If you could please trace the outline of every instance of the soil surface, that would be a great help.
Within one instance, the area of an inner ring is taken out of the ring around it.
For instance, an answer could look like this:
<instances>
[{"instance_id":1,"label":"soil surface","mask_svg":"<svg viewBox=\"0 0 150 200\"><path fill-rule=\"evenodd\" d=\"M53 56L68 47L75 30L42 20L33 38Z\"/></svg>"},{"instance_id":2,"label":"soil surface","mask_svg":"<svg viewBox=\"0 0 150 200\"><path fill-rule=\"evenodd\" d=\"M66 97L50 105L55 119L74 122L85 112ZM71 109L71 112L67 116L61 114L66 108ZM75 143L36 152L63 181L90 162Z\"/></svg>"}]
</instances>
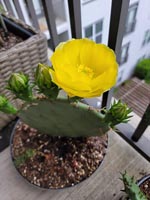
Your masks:
<instances>
[{"instance_id":1,"label":"soil surface","mask_svg":"<svg viewBox=\"0 0 150 200\"><path fill-rule=\"evenodd\" d=\"M26 179L31 183L35 185L39 186L43 188L62 188L75 185L90 176L99 166L103 159L105 155L108 142L107 134L101 137L74 138L68 137L54 137L44 134L40 134L34 129L20 122L17 126L15 133L13 137L12 154L15 166L21 174Z\"/></svg>"},{"instance_id":2,"label":"soil surface","mask_svg":"<svg viewBox=\"0 0 150 200\"><path fill-rule=\"evenodd\" d=\"M145 181L145 182L140 185L140 188L147 197L148 200L150 200L150 177L149 179Z\"/></svg>"},{"instance_id":3,"label":"soil surface","mask_svg":"<svg viewBox=\"0 0 150 200\"><path fill-rule=\"evenodd\" d=\"M22 42L23 40L22 38L10 32L9 31L7 36L1 27L0 29L0 53L4 51L9 49L14 46L18 43Z\"/></svg>"}]
</instances>

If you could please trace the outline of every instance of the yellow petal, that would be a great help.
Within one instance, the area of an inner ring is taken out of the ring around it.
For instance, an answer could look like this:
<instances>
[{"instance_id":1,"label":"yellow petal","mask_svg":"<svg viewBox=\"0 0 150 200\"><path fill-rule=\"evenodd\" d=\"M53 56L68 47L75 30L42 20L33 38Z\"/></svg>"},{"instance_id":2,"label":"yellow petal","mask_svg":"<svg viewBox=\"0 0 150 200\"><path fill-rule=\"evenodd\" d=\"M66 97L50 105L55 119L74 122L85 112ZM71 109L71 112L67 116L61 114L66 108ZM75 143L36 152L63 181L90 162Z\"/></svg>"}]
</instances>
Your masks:
<instances>
[{"instance_id":1,"label":"yellow petal","mask_svg":"<svg viewBox=\"0 0 150 200\"><path fill-rule=\"evenodd\" d=\"M54 70L52 73L52 79L56 84L67 92L71 96L87 97L91 97L100 96L104 91L108 90L115 84L117 75L118 66L116 62L116 57L113 51L105 45L101 44L97 44L89 39L74 39L64 43L62 43L58 46L55 51L51 58L52 63Z\"/></svg>"}]
</instances>

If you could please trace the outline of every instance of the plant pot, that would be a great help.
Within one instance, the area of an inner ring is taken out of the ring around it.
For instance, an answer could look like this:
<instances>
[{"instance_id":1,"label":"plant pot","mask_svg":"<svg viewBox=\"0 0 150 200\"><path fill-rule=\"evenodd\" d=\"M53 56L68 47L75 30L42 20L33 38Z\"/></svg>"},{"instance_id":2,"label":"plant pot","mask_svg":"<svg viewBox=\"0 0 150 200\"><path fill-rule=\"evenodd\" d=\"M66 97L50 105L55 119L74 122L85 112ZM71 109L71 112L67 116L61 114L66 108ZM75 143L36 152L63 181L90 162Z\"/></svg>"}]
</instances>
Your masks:
<instances>
[{"instance_id":1,"label":"plant pot","mask_svg":"<svg viewBox=\"0 0 150 200\"><path fill-rule=\"evenodd\" d=\"M0 53L0 94L4 95L11 100L14 105L19 107L20 105L19 101L13 98L12 94L7 90L5 88L6 82L13 71L14 72L19 72L21 71L29 75L29 76L32 80L33 74L33 72L35 68L39 62L43 63L47 63L47 42L46 38L44 34L25 24L21 21L12 17L3 15L4 20L9 31L14 33L21 37L22 37L23 41L17 44L11 48L5 51L1 52ZM10 121L14 118L14 116L2 114L0 114L0 129L3 127Z\"/></svg>"},{"instance_id":2,"label":"plant pot","mask_svg":"<svg viewBox=\"0 0 150 200\"><path fill-rule=\"evenodd\" d=\"M138 179L137 183L140 188L145 194L146 195L148 196L148 199L150 199L150 174L148 175L147 175L143 177L139 180Z\"/></svg>"},{"instance_id":3,"label":"plant pot","mask_svg":"<svg viewBox=\"0 0 150 200\"><path fill-rule=\"evenodd\" d=\"M12 134L10 143L11 149L11 154L12 160L17 170L21 175L26 180L30 183L41 188L48 189L60 189L68 187L73 186L81 182L93 174L95 170L99 167L103 160L105 156L108 143L108 138L107 133L101 137L76 138L66 137L51 137L48 135L39 133L34 129L18 121L14 129Z\"/></svg>"}]
</instances>

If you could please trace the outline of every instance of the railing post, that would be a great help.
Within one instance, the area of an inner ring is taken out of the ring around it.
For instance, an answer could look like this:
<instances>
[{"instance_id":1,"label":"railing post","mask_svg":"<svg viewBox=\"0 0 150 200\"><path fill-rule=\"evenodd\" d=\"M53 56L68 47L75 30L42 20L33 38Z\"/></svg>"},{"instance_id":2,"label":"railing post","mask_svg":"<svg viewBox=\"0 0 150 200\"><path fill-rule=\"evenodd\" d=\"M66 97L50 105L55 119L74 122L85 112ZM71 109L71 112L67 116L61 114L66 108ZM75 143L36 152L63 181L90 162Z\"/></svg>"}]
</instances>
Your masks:
<instances>
[{"instance_id":1,"label":"railing post","mask_svg":"<svg viewBox=\"0 0 150 200\"><path fill-rule=\"evenodd\" d=\"M40 29L38 21L35 10L33 3L33 0L26 0L27 6L31 17L33 26L38 29Z\"/></svg>"},{"instance_id":2,"label":"railing post","mask_svg":"<svg viewBox=\"0 0 150 200\"><path fill-rule=\"evenodd\" d=\"M25 22L25 20L20 6L20 2L17 0L13 0L14 5L18 15L19 19L20 19Z\"/></svg>"},{"instance_id":3,"label":"railing post","mask_svg":"<svg viewBox=\"0 0 150 200\"><path fill-rule=\"evenodd\" d=\"M9 0L4 0L4 3L6 7L9 14L13 16L15 16L12 6Z\"/></svg>"},{"instance_id":4,"label":"railing post","mask_svg":"<svg viewBox=\"0 0 150 200\"><path fill-rule=\"evenodd\" d=\"M124 34L125 30L126 19L128 11L129 4L129 0L123 0L115 1L117 0L112 0L111 14L110 23L109 35L108 42L108 46L115 51L117 60L118 62L120 58L121 47ZM104 93L103 96L102 103L102 107L110 108L109 107L110 105L113 92L113 89L112 89L109 91Z\"/></svg>"},{"instance_id":5,"label":"railing post","mask_svg":"<svg viewBox=\"0 0 150 200\"><path fill-rule=\"evenodd\" d=\"M55 47L58 45L59 41L57 32L56 27L55 17L53 9L52 0L42 0L41 2L43 5L45 15L48 27L52 42L52 50L55 50Z\"/></svg>"},{"instance_id":6,"label":"railing post","mask_svg":"<svg viewBox=\"0 0 150 200\"><path fill-rule=\"evenodd\" d=\"M136 142L137 142L143 134L146 129L148 126L149 124L150 126L150 103L147 107L147 108L140 122L133 135L132 136L132 140Z\"/></svg>"},{"instance_id":7,"label":"railing post","mask_svg":"<svg viewBox=\"0 0 150 200\"><path fill-rule=\"evenodd\" d=\"M81 20L81 11L80 0L68 0L69 11L70 19L71 26L72 38L81 38L82 36Z\"/></svg>"}]
</instances>

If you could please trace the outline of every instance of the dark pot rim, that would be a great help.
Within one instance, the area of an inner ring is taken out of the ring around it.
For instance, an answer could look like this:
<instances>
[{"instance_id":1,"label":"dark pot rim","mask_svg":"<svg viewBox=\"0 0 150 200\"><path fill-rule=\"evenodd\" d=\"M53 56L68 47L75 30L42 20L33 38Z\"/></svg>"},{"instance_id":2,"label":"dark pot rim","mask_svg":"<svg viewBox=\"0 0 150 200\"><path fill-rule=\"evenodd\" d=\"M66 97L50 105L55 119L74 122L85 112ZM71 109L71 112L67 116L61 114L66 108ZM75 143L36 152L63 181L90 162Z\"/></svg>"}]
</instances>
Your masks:
<instances>
[{"instance_id":1,"label":"dark pot rim","mask_svg":"<svg viewBox=\"0 0 150 200\"><path fill-rule=\"evenodd\" d=\"M142 185L143 183L149 179L150 179L150 174L143 176L142 178L137 181L138 186Z\"/></svg>"},{"instance_id":2,"label":"dark pot rim","mask_svg":"<svg viewBox=\"0 0 150 200\"><path fill-rule=\"evenodd\" d=\"M13 163L13 165L16 170L25 181L26 182L32 186L39 189L44 190L61 190L63 189L75 187L77 185L78 185L89 178L98 170L101 165L102 165L107 153L109 142L108 132L107 134L106 132L107 136L107 146L106 148L105 146L106 150L103 160L99 163L99 165L93 173L89 176L81 180L80 182L73 185L68 186L61 188L46 188L36 185L33 183L32 183L22 175L15 165L14 163L13 152L12 154L13 139L15 132L17 126L20 121L20 120L19 118L16 122L16 123L13 128L10 139L10 153L11 159Z\"/></svg>"}]
</instances>

